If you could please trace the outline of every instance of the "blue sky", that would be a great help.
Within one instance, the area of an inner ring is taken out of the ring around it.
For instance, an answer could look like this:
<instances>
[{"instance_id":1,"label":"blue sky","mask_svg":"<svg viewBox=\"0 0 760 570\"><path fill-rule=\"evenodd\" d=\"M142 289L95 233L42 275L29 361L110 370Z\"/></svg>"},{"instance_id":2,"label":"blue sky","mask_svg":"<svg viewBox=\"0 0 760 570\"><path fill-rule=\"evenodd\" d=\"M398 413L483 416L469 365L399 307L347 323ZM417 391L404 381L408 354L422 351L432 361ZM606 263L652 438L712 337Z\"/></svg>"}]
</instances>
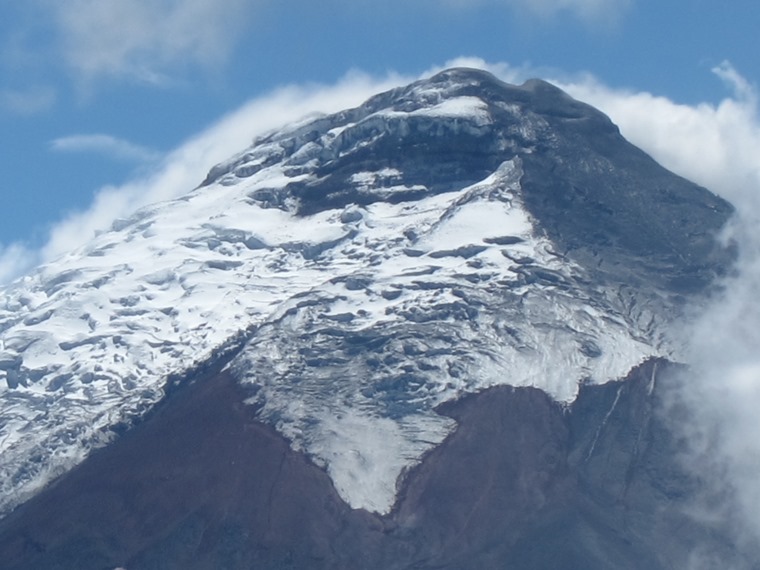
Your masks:
<instances>
[{"instance_id":1,"label":"blue sky","mask_svg":"<svg viewBox=\"0 0 760 570\"><path fill-rule=\"evenodd\" d=\"M760 52L756 44L760 7L756 0L688 0L388 0L326 0L322 2L261 0L30 0L0 4L0 192L4 213L0 231L0 283L74 247L115 218L151 201L170 198L197 185L211 165L245 146L255 134L313 110L327 111L358 103L371 92L413 79L453 62L487 67L505 79L519 82L534 75L549 79L609 113L629 137L672 168L708 186L738 187L755 177L759 135L755 86L760 82Z\"/></svg>"}]
</instances>

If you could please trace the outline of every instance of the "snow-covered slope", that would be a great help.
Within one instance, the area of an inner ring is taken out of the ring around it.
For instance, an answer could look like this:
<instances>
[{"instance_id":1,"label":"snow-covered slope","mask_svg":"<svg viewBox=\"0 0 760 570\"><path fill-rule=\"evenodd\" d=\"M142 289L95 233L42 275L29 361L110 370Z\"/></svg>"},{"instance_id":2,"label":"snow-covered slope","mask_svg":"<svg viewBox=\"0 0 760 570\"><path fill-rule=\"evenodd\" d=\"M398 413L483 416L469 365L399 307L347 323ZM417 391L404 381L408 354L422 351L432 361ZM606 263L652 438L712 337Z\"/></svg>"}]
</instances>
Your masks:
<instances>
[{"instance_id":1,"label":"snow-covered slope","mask_svg":"<svg viewBox=\"0 0 760 570\"><path fill-rule=\"evenodd\" d=\"M607 119L555 90L548 106L545 83L507 86L480 72L457 70L376 97L357 109L295 125L257 141L251 148L212 170L205 184L177 200L146 208L93 239L91 243L11 285L0 295L0 513L18 504L112 438L163 397L170 379L181 381L194 370L224 355L240 381L251 386L261 416L328 471L342 497L351 505L383 513L393 507L398 476L453 430L453 420L436 414L436 405L497 384L538 386L560 401L573 401L580 383L616 380L650 356L667 356L667 290L650 286L632 287L615 281L617 267L626 274L639 270L615 257L631 250L625 243L592 248L599 259L594 266L575 260L563 243L528 206L524 182L531 156L563 143L551 120L563 109L562 120L614 130ZM720 225L726 215L711 218L707 228Z\"/></svg>"}]
</instances>

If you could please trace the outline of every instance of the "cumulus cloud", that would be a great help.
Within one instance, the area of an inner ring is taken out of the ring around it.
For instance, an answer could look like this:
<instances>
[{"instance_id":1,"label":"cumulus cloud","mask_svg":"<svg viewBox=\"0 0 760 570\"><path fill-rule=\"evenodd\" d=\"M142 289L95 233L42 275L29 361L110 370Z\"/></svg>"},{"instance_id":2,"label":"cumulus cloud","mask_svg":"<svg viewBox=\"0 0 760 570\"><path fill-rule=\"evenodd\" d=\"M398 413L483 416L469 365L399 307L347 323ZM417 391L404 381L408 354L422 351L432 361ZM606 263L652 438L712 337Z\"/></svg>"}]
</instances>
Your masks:
<instances>
[{"instance_id":1,"label":"cumulus cloud","mask_svg":"<svg viewBox=\"0 0 760 570\"><path fill-rule=\"evenodd\" d=\"M223 61L242 32L254 6L263 1L239 0L68 0L64 2L50 1L46 5L54 19L60 38L62 53L67 64L86 79L101 76L127 77L151 83L165 82L167 70L176 65L192 65L209 66Z\"/></svg>"},{"instance_id":2,"label":"cumulus cloud","mask_svg":"<svg viewBox=\"0 0 760 570\"><path fill-rule=\"evenodd\" d=\"M57 138L51 141L50 148L55 151L66 152L98 153L118 160L144 162L155 160L160 157L160 152L107 134L80 134Z\"/></svg>"}]
</instances>

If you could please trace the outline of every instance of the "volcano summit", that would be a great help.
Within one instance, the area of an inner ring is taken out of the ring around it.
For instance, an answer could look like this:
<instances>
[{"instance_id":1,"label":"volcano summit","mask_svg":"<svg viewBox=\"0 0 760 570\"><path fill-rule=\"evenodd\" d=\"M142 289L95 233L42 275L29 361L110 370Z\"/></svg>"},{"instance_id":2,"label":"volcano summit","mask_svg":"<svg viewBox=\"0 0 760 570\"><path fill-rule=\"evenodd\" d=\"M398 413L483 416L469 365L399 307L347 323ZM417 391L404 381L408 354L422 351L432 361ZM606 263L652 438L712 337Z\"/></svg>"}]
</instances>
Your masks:
<instances>
[{"instance_id":1,"label":"volcano summit","mask_svg":"<svg viewBox=\"0 0 760 570\"><path fill-rule=\"evenodd\" d=\"M699 546L742 563L726 535L688 516L688 499L699 493L699 480L676 464L673 441L658 414L659 374L677 360L679 342L671 329L728 269L732 256L714 240L733 208L715 195L665 170L623 138L607 117L541 80L511 86L480 70L456 69L376 96L359 107L292 125L255 140L250 148L212 169L203 184L177 200L144 208L68 255L9 286L0 299L0 557L16 568L554 568L669 568Z\"/></svg>"}]
</instances>

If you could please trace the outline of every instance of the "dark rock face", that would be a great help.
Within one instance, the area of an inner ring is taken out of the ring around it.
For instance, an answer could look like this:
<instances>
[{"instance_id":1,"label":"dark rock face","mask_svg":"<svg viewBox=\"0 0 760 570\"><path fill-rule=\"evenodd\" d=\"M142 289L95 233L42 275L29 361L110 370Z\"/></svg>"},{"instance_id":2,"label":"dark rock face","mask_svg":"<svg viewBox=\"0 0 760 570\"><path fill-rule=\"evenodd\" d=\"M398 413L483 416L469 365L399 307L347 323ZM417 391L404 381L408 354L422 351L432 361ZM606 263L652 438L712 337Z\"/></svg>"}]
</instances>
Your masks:
<instances>
[{"instance_id":1,"label":"dark rock face","mask_svg":"<svg viewBox=\"0 0 760 570\"><path fill-rule=\"evenodd\" d=\"M646 154L626 141L612 125L603 126L599 120L547 116L546 120L558 135L550 140L543 151L523 156L524 177L522 181L526 206L540 221L557 248L588 268L597 267L592 273L594 280L610 280L631 286L654 285L679 293L691 293L703 289L720 272L725 270L728 257L716 245L716 234L733 210L725 201L664 169Z\"/></svg>"},{"instance_id":2,"label":"dark rock face","mask_svg":"<svg viewBox=\"0 0 760 570\"><path fill-rule=\"evenodd\" d=\"M275 199L263 192L274 207L283 207L287 199L296 202L299 213L306 215L351 204L363 205L382 200L392 202L413 200L467 186L488 176L504 161L518 157L523 167L522 188L526 207L556 245L560 253L593 270L591 277L598 281L659 288L678 294L700 291L717 275L724 272L732 259L716 245L715 236L733 211L731 205L708 191L668 171L626 140L607 116L542 80L531 80L520 86L506 84L483 70L451 69L425 80L375 96L360 107L321 119L295 132L263 139L258 143L277 142L291 158L283 158L293 172L303 168L293 156L307 144L319 147L308 154L316 161L309 168L315 179L291 184ZM441 102L429 94L439 88L447 99L470 98L482 101L489 120L479 122L471 118L446 118L430 113L413 114ZM381 166L396 171L390 180L378 181L374 189L359 189L351 178L362 171L375 171ZM337 126L346 129L329 144L322 143L320 137ZM390 184L408 187L389 195L384 192ZM220 176L220 172L212 171L207 183ZM394 115L394 111L410 113L405 119Z\"/></svg>"},{"instance_id":3,"label":"dark rock face","mask_svg":"<svg viewBox=\"0 0 760 570\"><path fill-rule=\"evenodd\" d=\"M291 448L276 432L256 421L254 409L241 403L246 393L226 374L212 375L174 393L157 412L112 446L99 452L0 523L0 559L7 570L60 569L284 569L502 569L646 569L685 568L690 553L697 548L734 568L754 567L737 553L729 537L688 517L688 508L700 492L701 480L679 467L676 444L658 411L664 363L649 362L635 371L625 382L583 388L576 404L566 409L535 388L495 388L445 406L441 412L457 419L460 428L405 476L396 508L387 518L348 508L337 495L327 475Z\"/></svg>"},{"instance_id":4,"label":"dark rock face","mask_svg":"<svg viewBox=\"0 0 760 570\"><path fill-rule=\"evenodd\" d=\"M93 455L85 463L3 521L1 556L5 568L201 568L277 567L298 546L294 567L310 568L309 560L329 555L329 544L323 537L337 534L348 510L338 499L327 476L289 448L288 444L271 429L255 421L251 407L242 403L243 391L226 375L208 378L171 396L162 408L111 447ZM313 538L300 547L303 537Z\"/></svg>"}]
</instances>

